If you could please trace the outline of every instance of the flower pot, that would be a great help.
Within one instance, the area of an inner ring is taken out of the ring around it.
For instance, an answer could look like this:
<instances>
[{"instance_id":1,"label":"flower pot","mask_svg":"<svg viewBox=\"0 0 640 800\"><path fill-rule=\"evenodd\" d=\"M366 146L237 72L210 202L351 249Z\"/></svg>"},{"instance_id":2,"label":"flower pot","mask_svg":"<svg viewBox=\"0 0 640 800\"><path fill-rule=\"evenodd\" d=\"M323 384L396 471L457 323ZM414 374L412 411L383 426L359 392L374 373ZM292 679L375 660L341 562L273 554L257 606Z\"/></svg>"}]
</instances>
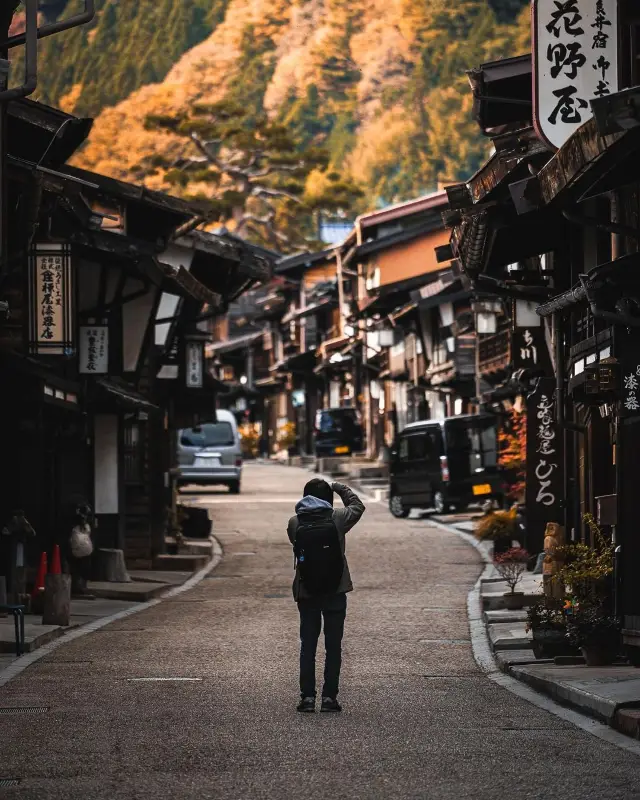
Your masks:
<instances>
[{"instance_id":1,"label":"flower pot","mask_svg":"<svg viewBox=\"0 0 640 800\"><path fill-rule=\"evenodd\" d=\"M534 654L537 659L551 659L556 657L569 656L578 656L580 651L567 640L565 629L540 627L532 629L532 646Z\"/></svg>"},{"instance_id":2,"label":"flower pot","mask_svg":"<svg viewBox=\"0 0 640 800\"><path fill-rule=\"evenodd\" d=\"M605 645L590 645L588 646L583 646L580 648L587 666L591 666L595 667L600 666L604 666L612 664L615 659L615 651L611 648Z\"/></svg>"},{"instance_id":3,"label":"flower pot","mask_svg":"<svg viewBox=\"0 0 640 800\"><path fill-rule=\"evenodd\" d=\"M513 593L505 593L503 596L505 608L508 610L521 610L524 606L525 594L522 592L515 592Z\"/></svg>"}]
</instances>

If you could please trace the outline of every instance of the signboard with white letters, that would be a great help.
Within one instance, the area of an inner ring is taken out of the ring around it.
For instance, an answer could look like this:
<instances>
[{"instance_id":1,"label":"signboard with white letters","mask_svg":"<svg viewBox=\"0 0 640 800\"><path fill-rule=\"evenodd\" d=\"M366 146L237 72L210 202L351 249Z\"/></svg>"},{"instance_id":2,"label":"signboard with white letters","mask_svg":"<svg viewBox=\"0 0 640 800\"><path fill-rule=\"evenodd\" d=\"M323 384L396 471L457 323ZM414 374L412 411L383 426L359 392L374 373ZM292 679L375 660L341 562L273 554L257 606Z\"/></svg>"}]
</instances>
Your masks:
<instances>
[{"instance_id":1,"label":"signboard with white letters","mask_svg":"<svg viewBox=\"0 0 640 800\"><path fill-rule=\"evenodd\" d=\"M84 374L108 374L108 327L104 325L89 325L79 327L79 373Z\"/></svg>"},{"instance_id":2,"label":"signboard with white letters","mask_svg":"<svg viewBox=\"0 0 640 800\"><path fill-rule=\"evenodd\" d=\"M555 411L555 380L551 378L543 378L538 381L535 389L527 398L527 447L526 470L527 542L530 552L541 552L546 524L553 521L562 524L564 492L563 465L563 437L556 420Z\"/></svg>"},{"instance_id":3,"label":"signboard with white letters","mask_svg":"<svg viewBox=\"0 0 640 800\"><path fill-rule=\"evenodd\" d=\"M618 0L532 0L533 79L533 111L534 127L539 137L554 148L560 148L575 131L592 116L589 100L618 92Z\"/></svg>"}]
</instances>

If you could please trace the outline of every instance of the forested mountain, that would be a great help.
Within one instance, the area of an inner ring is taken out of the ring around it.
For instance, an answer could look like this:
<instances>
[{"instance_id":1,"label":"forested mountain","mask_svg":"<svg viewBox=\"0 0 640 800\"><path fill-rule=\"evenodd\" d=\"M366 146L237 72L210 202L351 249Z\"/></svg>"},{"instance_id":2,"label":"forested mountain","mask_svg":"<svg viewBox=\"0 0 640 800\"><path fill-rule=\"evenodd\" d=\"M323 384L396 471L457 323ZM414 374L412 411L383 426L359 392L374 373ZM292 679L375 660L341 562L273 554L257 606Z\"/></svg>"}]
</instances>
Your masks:
<instances>
[{"instance_id":1,"label":"forested mountain","mask_svg":"<svg viewBox=\"0 0 640 800\"><path fill-rule=\"evenodd\" d=\"M150 152L179 157L184 152L185 138L144 124L151 114L178 118L190 113L195 104L233 102L258 118L264 111L271 120L285 124L301 147L320 146L329 151L329 169L350 176L362 186L361 209L409 198L434 189L438 182L468 177L487 156L487 145L471 118L471 95L464 70L491 59L529 52L529 3L524 0L135 0L97 0L98 18L91 26L42 41L39 99L76 113L98 116L89 142L76 163L125 179L143 179L150 185L167 188L163 173L150 176L139 168ZM49 0L48 14L70 13L81 0ZM308 177L311 194L323 183L323 175L317 171ZM216 188L187 186L179 189L188 195Z\"/></svg>"}]
</instances>

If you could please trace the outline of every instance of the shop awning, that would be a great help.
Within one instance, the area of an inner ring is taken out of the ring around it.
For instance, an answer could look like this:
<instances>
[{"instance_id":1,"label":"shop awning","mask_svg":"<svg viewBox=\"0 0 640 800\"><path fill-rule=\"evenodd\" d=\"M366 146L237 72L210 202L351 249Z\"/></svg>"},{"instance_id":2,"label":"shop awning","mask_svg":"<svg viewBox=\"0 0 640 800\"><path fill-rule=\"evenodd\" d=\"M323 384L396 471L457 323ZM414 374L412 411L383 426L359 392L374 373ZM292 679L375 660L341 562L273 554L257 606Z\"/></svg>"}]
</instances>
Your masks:
<instances>
[{"instance_id":1,"label":"shop awning","mask_svg":"<svg viewBox=\"0 0 640 800\"><path fill-rule=\"evenodd\" d=\"M271 373L295 372L304 373L311 372L316 363L317 358L316 354L316 350L309 350L305 352L293 355L287 358L270 368Z\"/></svg>"},{"instance_id":2,"label":"shop awning","mask_svg":"<svg viewBox=\"0 0 640 800\"><path fill-rule=\"evenodd\" d=\"M238 350L247 348L261 339L265 334L261 331L225 340L207 344L205 347L205 354L207 358L213 355L232 352Z\"/></svg>"},{"instance_id":3,"label":"shop awning","mask_svg":"<svg viewBox=\"0 0 640 800\"><path fill-rule=\"evenodd\" d=\"M121 379L117 378L105 378L96 379L95 386L96 390L113 401L118 405L124 408L151 411L155 411L160 410L158 406L153 404L150 400L139 392L135 387Z\"/></svg>"},{"instance_id":4,"label":"shop awning","mask_svg":"<svg viewBox=\"0 0 640 800\"><path fill-rule=\"evenodd\" d=\"M338 303L337 298L329 298L309 305L303 308L291 311L284 315L281 320L282 324L287 324L295 320L312 315L320 311L328 309L332 307L336 307Z\"/></svg>"}]
</instances>

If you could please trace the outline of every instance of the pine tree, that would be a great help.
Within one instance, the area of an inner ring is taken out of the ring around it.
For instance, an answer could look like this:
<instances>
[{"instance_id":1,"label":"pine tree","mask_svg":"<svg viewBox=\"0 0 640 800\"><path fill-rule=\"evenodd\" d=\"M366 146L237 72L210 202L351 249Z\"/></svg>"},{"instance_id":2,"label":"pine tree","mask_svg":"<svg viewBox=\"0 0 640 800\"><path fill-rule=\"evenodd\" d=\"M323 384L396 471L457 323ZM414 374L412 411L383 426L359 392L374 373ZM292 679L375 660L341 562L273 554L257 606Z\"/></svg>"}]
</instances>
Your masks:
<instances>
[{"instance_id":1,"label":"pine tree","mask_svg":"<svg viewBox=\"0 0 640 800\"><path fill-rule=\"evenodd\" d=\"M325 150L311 146L301 148L286 128L251 109L226 101L221 103L194 106L189 113L179 117L156 116L147 118L146 124L149 129L171 132L185 138L185 153L180 159L171 161L157 156L148 158L140 167L140 179L159 171L167 184L187 198L201 201L203 206L202 223L218 222L232 225L236 233L284 252L318 245L313 228L313 214L320 210L333 213L346 209L362 194L357 186L336 173L326 172L329 157ZM316 181L316 192L307 192L307 180L311 173L320 171L324 181Z\"/></svg>"}]
</instances>

